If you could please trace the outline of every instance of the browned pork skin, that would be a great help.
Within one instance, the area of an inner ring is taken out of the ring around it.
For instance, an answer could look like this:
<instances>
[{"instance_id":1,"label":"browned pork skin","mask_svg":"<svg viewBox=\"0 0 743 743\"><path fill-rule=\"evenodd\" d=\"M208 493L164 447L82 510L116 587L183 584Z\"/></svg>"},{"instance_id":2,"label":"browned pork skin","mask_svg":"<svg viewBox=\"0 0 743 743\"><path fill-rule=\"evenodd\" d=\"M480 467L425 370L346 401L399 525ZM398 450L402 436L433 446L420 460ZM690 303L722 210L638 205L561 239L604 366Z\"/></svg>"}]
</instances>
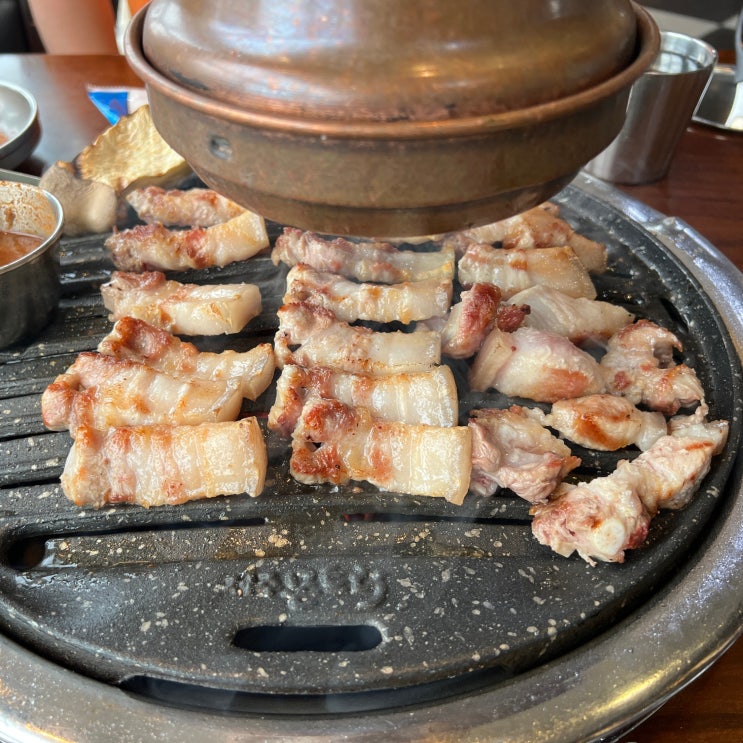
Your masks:
<instances>
[{"instance_id":1,"label":"browned pork skin","mask_svg":"<svg viewBox=\"0 0 743 743\"><path fill-rule=\"evenodd\" d=\"M221 380L233 379L238 383L243 397L254 400L267 389L273 378L275 361L272 345L268 343L260 344L245 352L226 350L219 353L201 352L192 344L136 318L122 317L114 326L112 330L101 342L98 347L99 353L142 363L152 368L175 377Z\"/></svg>"},{"instance_id":2,"label":"browned pork skin","mask_svg":"<svg viewBox=\"0 0 743 743\"><path fill-rule=\"evenodd\" d=\"M351 480L366 481L379 488L394 492L441 498L460 506L469 487L471 464L471 432L466 426L446 427L415 425L374 420L366 409L350 407L336 400L319 399L307 401L292 437L291 474L300 482L309 484L318 483L346 484Z\"/></svg>"},{"instance_id":3,"label":"browned pork skin","mask_svg":"<svg viewBox=\"0 0 743 743\"><path fill-rule=\"evenodd\" d=\"M562 485L554 498L545 504L531 507L534 518L531 528L539 542L550 547L560 555L569 556L574 550L592 565L596 561L623 562L625 550L640 546L645 538L650 520L662 508L678 509L686 505L710 467L713 456L721 451L727 438L728 424L724 421L706 422L699 412L692 416L678 419L670 428L671 434L661 437L647 450L631 461L622 461L613 473L576 486Z\"/></svg>"},{"instance_id":4,"label":"browned pork skin","mask_svg":"<svg viewBox=\"0 0 743 743\"><path fill-rule=\"evenodd\" d=\"M177 230L170 229L159 223L140 225L121 231L115 231L104 243L117 269L124 271L167 270L179 271L227 265L234 262L248 259L269 245L263 217L245 209L240 215L228 221L207 228L199 227Z\"/></svg>"},{"instance_id":5,"label":"browned pork skin","mask_svg":"<svg viewBox=\"0 0 743 743\"><path fill-rule=\"evenodd\" d=\"M422 252L400 249L389 243L381 242L352 242L344 238L325 239L313 233L287 227L277 239L272 254L272 260L277 265L282 262L290 266L303 262L319 271L333 273L364 282L395 283L433 279L452 279L454 275L455 259L453 248L445 246L437 252Z\"/></svg>"}]
</instances>

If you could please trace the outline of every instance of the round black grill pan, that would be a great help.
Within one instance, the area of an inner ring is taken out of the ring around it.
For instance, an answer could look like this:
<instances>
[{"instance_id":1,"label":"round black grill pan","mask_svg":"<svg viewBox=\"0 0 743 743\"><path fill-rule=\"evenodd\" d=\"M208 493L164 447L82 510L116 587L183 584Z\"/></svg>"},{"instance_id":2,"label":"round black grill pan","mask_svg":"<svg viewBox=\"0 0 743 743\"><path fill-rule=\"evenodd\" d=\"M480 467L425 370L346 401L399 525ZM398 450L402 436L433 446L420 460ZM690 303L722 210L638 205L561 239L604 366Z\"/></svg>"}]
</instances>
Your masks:
<instances>
[{"instance_id":1,"label":"round black grill pan","mask_svg":"<svg viewBox=\"0 0 743 743\"><path fill-rule=\"evenodd\" d=\"M741 371L737 352L721 316L690 272L650 234L620 212L574 184L557 196L563 215L583 234L608 243L611 269L596 281L601 296L672 329L684 343L683 359L697 370L708 396L711 417L731 420L730 440L690 505L682 511L662 513L653 521L646 545L628 553L626 563L589 566L578 558L559 558L531 537L528 504L506 493L488 499L468 495L463 506L376 491L363 485L338 489L300 486L289 477L286 444L267 431L270 471L265 492L258 500L240 496L147 510L120 506L95 511L77 509L62 496L58 481L71 440L66 433L48 433L41 424L38 399L45 386L83 350L93 349L110 327L97 288L112 269L102 250L103 236L66 241L63 247L64 296L56 320L34 345L0 354L0 391L3 413L0 429L0 624L6 636L65 668L163 704L242 714L337 715L428 704L459 695L495 688L610 632L685 569L731 494L728 480L741 442ZM232 346L242 349L273 338L285 273L264 256L225 269L182 274L184 281L248 280L262 284L265 311ZM584 463L577 476L592 477L612 471L618 458L635 456L633 451L608 454L576 450ZM498 393L475 395L463 390L461 410L508 403ZM265 417L273 396L272 388L248 410ZM213 351L219 342L209 339L198 344ZM454 371L461 379L466 369L455 363Z\"/></svg>"}]
</instances>

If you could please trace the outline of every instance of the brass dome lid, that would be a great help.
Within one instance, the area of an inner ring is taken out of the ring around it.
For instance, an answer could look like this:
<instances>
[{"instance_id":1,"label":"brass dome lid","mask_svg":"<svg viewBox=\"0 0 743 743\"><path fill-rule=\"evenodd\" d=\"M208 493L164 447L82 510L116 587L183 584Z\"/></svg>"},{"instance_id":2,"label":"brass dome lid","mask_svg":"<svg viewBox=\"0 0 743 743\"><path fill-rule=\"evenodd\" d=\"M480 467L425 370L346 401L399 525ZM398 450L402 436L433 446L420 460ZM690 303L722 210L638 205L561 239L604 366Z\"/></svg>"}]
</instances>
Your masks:
<instances>
[{"instance_id":1,"label":"brass dome lid","mask_svg":"<svg viewBox=\"0 0 743 743\"><path fill-rule=\"evenodd\" d=\"M472 0L460 4L444 0L210 0L152 0L143 29L143 49L151 65L162 74L188 89L222 102L281 115L352 121L432 121L504 112L554 100L582 91L615 75L629 63L635 50L636 20L629 0Z\"/></svg>"},{"instance_id":2,"label":"brass dome lid","mask_svg":"<svg viewBox=\"0 0 743 743\"><path fill-rule=\"evenodd\" d=\"M320 232L374 237L434 234L490 222L524 210L558 193L583 165L605 148L622 128L631 84L652 64L661 38L649 13L636 3L617 0L473 0L455 5L448 0L320 0L304 3L293 0L153 0L132 20L125 39L127 59L147 86L153 121L163 137L210 187L275 221Z\"/></svg>"}]
</instances>

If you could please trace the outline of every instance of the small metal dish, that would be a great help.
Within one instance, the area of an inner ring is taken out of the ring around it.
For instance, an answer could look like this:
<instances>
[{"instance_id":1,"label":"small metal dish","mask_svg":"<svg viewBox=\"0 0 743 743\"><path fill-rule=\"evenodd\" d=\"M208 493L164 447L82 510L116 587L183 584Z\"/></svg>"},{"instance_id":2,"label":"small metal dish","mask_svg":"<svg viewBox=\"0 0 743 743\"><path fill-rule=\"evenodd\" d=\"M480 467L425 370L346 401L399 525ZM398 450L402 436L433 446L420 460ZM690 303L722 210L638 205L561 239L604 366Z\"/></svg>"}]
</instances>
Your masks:
<instances>
[{"instance_id":1,"label":"small metal dish","mask_svg":"<svg viewBox=\"0 0 743 743\"><path fill-rule=\"evenodd\" d=\"M39 142L41 130L38 118L38 107L35 99L29 92L18 86L5 82L0 82L0 168L13 169L29 157Z\"/></svg>"},{"instance_id":2,"label":"small metal dish","mask_svg":"<svg viewBox=\"0 0 743 743\"><path fill-rule=\"evenodd\" d=\"M63 209L54 196L34 185L16 181L0 181L0 230L19 232L38 236L43 240L36 248L16 260L0 266L0 348L4 348L39 332L48 322L58 303L60 292L58 245L63 226Z\"/></svg>"},{"instance_id":3,"label":"small metal dish","mask_svg":"<svg viewBox=\"0 0 743 743\"><path fill-rule=\"evenodd\" d=\"M729 65L719 64L715 67L708 85L693 115L693 122L732 132L743 132L743 84L736 83L736 67Z\"/></svg>"}]
</instances>

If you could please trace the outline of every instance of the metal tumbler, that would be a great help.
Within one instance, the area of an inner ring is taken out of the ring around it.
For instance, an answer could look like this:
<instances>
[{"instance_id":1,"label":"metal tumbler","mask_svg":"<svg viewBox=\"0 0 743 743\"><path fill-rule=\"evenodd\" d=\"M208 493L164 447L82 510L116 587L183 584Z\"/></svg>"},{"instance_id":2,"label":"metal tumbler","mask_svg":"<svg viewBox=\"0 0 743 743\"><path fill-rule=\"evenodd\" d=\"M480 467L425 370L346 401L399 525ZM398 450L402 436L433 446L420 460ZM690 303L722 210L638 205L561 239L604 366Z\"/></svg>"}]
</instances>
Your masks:
<instances>
[{"instance_id":1,"label":"metal tumbler","mask_svg":"<svg viewBox=\"0 0 743 743\"><path fill-rule=\"evenodd\" d=\"M629 96L625 123L617 136L608 147L585 166L586 171L602 179L621 184L639 184L659 180L666 175L679 142L708 83L718 56L714 48L701 40L676 32L662 32L660 50L653 64L633 85Z\"/></svg>"}]
</instances>

